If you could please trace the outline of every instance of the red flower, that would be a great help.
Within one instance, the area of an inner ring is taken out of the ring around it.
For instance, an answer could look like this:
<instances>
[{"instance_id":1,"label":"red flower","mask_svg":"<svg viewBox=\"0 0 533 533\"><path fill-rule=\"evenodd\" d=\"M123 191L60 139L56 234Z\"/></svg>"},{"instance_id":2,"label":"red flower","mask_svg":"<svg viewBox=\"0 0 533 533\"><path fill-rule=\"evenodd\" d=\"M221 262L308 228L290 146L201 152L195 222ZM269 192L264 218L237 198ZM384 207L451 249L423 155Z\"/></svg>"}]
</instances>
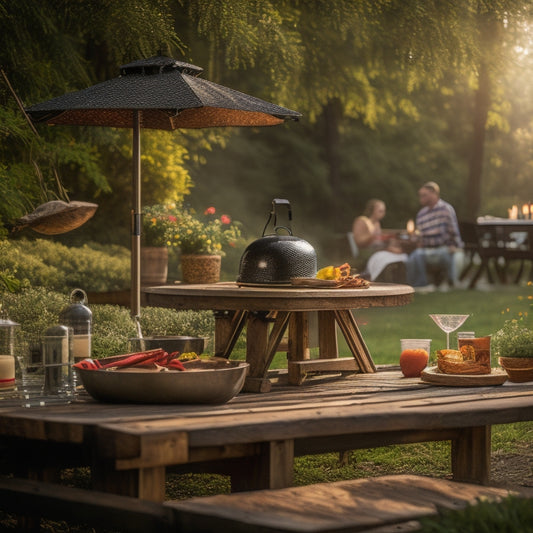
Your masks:
<instances>
[{"instance_id":1,"label":"red flower","mask_svg":"<svg viewBox=\"0 0 533 533\"><path fill-rule=\"evenodd\" d=\"M222 224L229 224L231 223L231 219L230 217L226 215L222 215L220 218Z\"/></svg>"},{"instance_id":2,"label":"red flower","mask_svg":"<svg viewBox=\"0 0 533 533\"><path fill-rule=\"evenodd\" d=\"M204 214L206 215L210 215L215 214L215 207L209 207L205 210Z\"/></svg>"},{"instance_id":3,"label":"red flower","mask_svg":"<svg viewBox=\"0 0 533 533\"><path fill-rule=\"evenodd\" d=\"M176 216L172 215L169 215L168 218L168 220L172 222L176 222L177 220Z\"/></svg>"}]
</instances>

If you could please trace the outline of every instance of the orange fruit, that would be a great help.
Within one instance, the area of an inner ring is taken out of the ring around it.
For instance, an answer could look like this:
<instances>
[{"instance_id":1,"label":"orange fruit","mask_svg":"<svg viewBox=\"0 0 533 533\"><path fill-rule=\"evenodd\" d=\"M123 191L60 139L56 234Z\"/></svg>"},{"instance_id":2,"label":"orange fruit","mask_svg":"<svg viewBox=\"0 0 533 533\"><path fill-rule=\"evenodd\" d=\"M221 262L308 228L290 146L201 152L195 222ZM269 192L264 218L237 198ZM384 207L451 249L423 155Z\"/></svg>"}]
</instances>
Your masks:
<instances>
[{"instance_id":1,"label":"orange fruit","mask_svg":"<svg viewBox=\"0 0 533 533\"><path fill-rule=\"evenodd\" d=\"M407 349L402 351L400 357L400 367L402 372L405 377L419 377L423 369L427 366L429 355L426 350L418 348L419 349Z\"/></svg>"}]
</instances>

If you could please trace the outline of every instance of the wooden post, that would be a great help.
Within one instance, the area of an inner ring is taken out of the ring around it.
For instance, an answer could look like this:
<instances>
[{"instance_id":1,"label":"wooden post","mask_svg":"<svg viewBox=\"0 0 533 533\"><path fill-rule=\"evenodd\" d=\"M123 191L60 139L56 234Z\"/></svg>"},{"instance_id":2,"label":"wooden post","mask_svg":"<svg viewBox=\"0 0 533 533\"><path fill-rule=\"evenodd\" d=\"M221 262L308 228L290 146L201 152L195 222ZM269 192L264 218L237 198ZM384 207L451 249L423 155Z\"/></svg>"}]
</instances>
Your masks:
<instances>
[{"instance_id":1,"label":"wooden post","mask_svg":"<svg viewBox=\"0 0 533 533\"><path fill-rule=\"evenodd\" d=\"M246 475L240 475L237 470L231 478L231 488L232 492L239 492L251 490L266 489L277 489L292 486L293 480L294 446L294 441L290 439L288 440L274 441L261 443L261 450L260 455L254 456L243 462L242 467L246 469Z\"/></svg>"},{"instance_id":2,"label":"wooden post","mask_svg":"<svg viewBox=\"0 0 533 533\"><path fill-rule=\"evenodd\" d=\"M460 435L458 439L452 440L452 445L451 452L453 479L457 481L473 482L484 485L488 485L490 480L490 462L491 440L491 426L479 426L460 429Z\"/></svg>"}]
</instances>

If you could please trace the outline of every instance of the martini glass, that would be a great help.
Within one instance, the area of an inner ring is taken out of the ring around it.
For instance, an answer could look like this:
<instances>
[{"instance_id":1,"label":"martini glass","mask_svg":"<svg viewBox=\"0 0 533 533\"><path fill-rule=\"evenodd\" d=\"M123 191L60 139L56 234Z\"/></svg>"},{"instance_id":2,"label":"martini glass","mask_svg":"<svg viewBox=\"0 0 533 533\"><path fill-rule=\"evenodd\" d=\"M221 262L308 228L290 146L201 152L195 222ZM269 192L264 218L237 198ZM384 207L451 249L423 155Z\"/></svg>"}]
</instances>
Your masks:
<instances>
[{"instance_id":1,"label":"martini glass","mask_svg":"<svg viewBox=\"0 0 533 533\"><path fill-rule=\"evenodd\" d=\"M466 320L470 315L446 314L430 314L430 316L434 322L438 325L440 329L446 333L446 337L447 349L449 349L449 333L454 331L460 327Z\"/></svg>"}]
</instances>

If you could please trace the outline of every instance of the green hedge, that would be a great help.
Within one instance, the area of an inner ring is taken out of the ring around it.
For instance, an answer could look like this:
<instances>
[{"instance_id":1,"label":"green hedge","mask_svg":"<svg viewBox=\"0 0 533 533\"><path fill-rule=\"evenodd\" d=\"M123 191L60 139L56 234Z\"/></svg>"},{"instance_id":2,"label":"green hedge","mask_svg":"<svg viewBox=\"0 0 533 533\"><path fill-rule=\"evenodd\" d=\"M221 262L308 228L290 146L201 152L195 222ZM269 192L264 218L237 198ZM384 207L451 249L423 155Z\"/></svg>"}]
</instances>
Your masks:
<instances>
[{"instance_id":1,"label":"green hedge","mask_svg":"<svg viewBox=\"0 0 533 533\"><path fill-rule=\"evenodd\" d=\"M51 290L62 292L66 289L80 287L87 291L101 292L128 289L130 285L130 253L127 248L115 245L101 245L94 243L89 243L79 247L68 247L62 244L49 240L40 239L32 240L23 239L19 240L0 240L0 271L12 272L18 280L30 282L32 286L41 286Z\"/></svg>"},{"instance_id":2,"label":"green hedge","mask_svg":"<svg viewBox=\"0 0 533 533\"><path fill-rule=\"evenodd\" d=\"M0 294L2 308L12 320L20 324L18 333L21 338L39 338L48 327L58 324L59 312L69 304L69 294L63 294L40 287L28 287L17 293L4 292ZM127 308L111 305L92 305L88 304L93 314L92 356L98 358L129 352L129 339L137 335L135 324ZM214 319L211 312L177 311L171 309L144 307L141 314L141 325L144 336L159 335L184 335L212 337L214 330Z\"/></svg>"}]
</instances>

